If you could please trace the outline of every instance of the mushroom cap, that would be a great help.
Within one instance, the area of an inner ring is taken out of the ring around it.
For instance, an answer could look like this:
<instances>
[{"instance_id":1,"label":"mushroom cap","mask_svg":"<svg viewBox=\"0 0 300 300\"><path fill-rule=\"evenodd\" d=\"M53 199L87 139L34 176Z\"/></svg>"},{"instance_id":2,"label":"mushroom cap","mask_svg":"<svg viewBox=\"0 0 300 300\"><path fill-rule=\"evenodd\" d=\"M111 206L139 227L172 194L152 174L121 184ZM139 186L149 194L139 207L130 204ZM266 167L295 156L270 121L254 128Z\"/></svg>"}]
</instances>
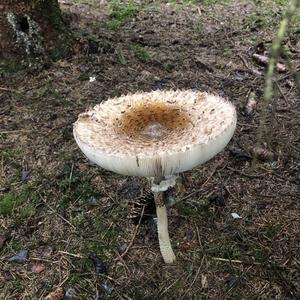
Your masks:
<instances>
[{"instance_id":1,"label":"mushroom cap","mask_svg":"<svg viewBox=\"0 0 300 300\"><path fill-rule=\"evenodd\" d=\"M156 91L145 93L137 93L110 99L79 115L73 129L75 140L84 154L93 162L106 169L120 174L149 177L158 177L170 175L189 170L209 160L224 148L230 140L236 127L236 112L233 105L221 97L197 91L186 90L188 91Z\"/></svg>"}]
</instances>

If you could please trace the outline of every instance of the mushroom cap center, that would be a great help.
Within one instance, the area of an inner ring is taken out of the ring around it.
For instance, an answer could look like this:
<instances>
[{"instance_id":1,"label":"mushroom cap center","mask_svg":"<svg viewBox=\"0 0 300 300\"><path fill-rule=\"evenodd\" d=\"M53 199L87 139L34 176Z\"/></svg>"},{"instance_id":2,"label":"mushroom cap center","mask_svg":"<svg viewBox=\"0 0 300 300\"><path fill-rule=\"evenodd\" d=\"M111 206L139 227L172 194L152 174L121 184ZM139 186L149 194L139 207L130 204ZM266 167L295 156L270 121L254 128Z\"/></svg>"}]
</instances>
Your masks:
<instances>
[{"instance_id":1,"label":"mushroom cap center","mask_svg":"<svg viewBox=\"0 0 300 300\"><path fill-rule=\"evenodd\" d=\"M125 111L123 111L121 117L116 119L115 126L118 132L128 137L144 139L160 139L168 135L168 134L183 130L189 127L191 123L189 115L178 106L159 101L149 101L151 102L138 103L140 102L134 103Z\"/></svg>"},{"instance_id":2,"label":"mushroom cap center","mask_svg":"<svg viewBox=\"0 0 300 300\"><path fill-rule=\"evenodd\" d=\"M149 138L157 138L162 136L166 134L167 134L168 130L164 126L157 122L150 122L150 123L146 125L142 131L142 134Z\"/></svg>"}]
</instances>

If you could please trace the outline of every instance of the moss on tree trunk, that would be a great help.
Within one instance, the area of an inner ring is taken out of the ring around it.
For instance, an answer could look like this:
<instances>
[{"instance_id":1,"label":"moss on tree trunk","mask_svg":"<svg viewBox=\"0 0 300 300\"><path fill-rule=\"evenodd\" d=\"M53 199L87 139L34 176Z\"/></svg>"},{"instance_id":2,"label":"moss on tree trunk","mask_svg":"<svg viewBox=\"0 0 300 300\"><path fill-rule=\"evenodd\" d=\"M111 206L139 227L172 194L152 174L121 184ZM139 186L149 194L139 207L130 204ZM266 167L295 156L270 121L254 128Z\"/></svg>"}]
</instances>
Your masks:
<instances>
[{"instance_id":1,"label":"moss on tree trunk","mask_svg":"<svg viewBox=\"0 0 300 300\"><path fill-rule=\"evenodd\" d=\"M65 24L59 7L58 0L2 0L0 4L0 26L1 30L0 37L0 65L6 65L12 63L26 65L42 61L47 57L57 58L66 54L71 43L71 36Z\"/></svg>"}]
</instances>

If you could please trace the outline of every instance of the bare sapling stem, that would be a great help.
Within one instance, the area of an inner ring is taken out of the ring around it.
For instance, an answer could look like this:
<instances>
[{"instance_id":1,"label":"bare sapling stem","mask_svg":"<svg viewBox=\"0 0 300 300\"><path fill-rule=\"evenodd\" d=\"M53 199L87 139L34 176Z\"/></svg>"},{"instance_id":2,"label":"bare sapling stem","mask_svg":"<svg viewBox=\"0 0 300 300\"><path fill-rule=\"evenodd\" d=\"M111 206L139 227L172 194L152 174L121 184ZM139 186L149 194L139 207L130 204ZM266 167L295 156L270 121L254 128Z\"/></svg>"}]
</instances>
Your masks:
<instances>
[{"instance_id":1,"label":"bare sapling stem","mask_svg":"<svg viewBox=\"0 0 300 300\"><path fill-rule=\"evenodd\" d=\"M292 18L297 12L300 6L300 0L291 0L284 17L281 21L279 27L277 34L273 41L271 50L271 54L265 79L264 96L264 106L262 112L262 116L260 120L260 124L258 134L258 141L262 142L263 135L267 133L266 130L266 117L267 106L271 103L273 96L273 77L276 69L275 67L280 55L282 41L283 41L287 31L289 22Z\"/></svg>"},{"instance_id":2,"label":"bare sapling stem","mask_svg":"<svg viewBox=\"0 0 300 300\"><path fill-rule=\"evenodd\" d=\"M169 264L173 263L176 259L175 255L172 248L170 241L168 229L168 223L166 206L164 200L165 196L165 192L164 191L162 192L155 192L154 194L156 207L157 219L157 223L158 235L160 250L165 263Z\"/></svg>"}]
</instances>

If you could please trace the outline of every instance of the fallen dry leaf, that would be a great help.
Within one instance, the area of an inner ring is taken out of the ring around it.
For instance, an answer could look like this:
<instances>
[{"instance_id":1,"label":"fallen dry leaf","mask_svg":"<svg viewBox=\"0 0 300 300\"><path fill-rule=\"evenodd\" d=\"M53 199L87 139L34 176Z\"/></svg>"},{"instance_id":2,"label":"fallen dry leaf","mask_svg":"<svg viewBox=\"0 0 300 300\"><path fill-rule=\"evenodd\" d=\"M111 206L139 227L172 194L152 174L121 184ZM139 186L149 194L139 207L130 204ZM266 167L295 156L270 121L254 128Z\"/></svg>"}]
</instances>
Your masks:
<instances>
[{"instance_id":1,"label":"fallen dry leaf","mask_svg":"<svg viewBox=\"0 0 300 300\"><path fill-rule=\"evenodd\" d=\"M78 165L79 170L82 172L86 172L89 168L90 167L86 164L82 163Z\"/></svg>"},{"instance_id":2,"label":"fallen dry leaf","mask_svg":"<svg viewBox=\"0 0 300 300\"><path fill-rule=\"evenodd\" d=\"M180 250L187 250L191 249L195 247L195 243L193 242L180 242L182 243L178 243L177 246Z\"/></svg>"},{"instance_id":3,"label":"fallen dry leaf","mask_svg":"<svg viewBox=\"0 0 300 300\"><path fill-rule=\"evenodd\" d=\"M45 297L44 300L62 300L64 296L64 293L63 288L59 287L60 288L57 288L52 292Z\"/></svg>"},{"instance_id":4,"label":"fallen dry leaf","mask_svg":"<svg viewBox=\"0 0 300 300\"><path fill-rule=\"evenodd\" d=\"M38 274L44 271L45 270L45 266L42 264L34 264L33 266L32 264L31 271L32 272Z\"/></svg>"}]
</instances>

